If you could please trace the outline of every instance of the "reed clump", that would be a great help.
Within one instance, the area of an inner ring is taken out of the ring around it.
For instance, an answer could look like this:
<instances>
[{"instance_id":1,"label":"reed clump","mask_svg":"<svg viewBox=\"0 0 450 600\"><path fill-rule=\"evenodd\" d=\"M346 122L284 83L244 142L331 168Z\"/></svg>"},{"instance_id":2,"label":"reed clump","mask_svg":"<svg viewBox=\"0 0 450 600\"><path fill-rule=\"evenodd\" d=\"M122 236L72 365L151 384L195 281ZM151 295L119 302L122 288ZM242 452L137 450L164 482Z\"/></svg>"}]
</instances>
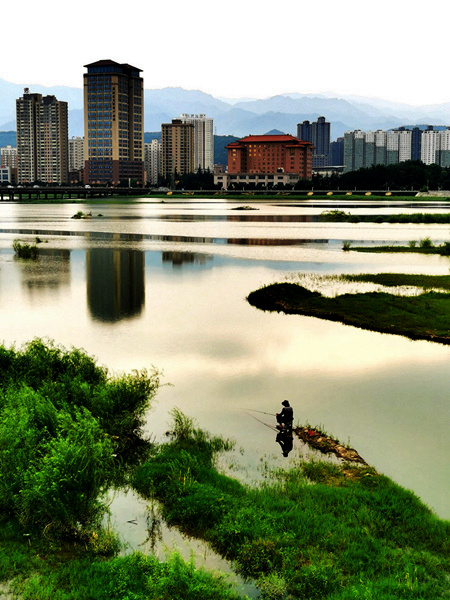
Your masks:
<instances>
[{"instance_id":1,"label":"reed clump","mask_svg":"<svg viewBox=\"0 0 450 600\"><path fill-rule=\"evenodd\" d=\"M35 260L38 255L38 250L36 244L31 244L15 239L13 242L13 249L17 257L23 259L28 259Z\"/></svg>"}]
</instances>

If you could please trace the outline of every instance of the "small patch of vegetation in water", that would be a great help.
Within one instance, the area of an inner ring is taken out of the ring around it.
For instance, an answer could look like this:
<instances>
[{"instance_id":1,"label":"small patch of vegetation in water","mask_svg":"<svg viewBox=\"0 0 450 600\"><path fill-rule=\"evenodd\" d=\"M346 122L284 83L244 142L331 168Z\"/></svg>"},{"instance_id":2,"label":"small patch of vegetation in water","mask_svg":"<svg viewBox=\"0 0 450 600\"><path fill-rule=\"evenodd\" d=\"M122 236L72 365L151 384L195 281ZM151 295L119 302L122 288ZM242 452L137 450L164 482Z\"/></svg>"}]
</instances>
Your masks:
<instances>
[{"instance_id":1,"label":"small patch of vegetation in water","mask_svg":"<svg viewBox=\"0 0 450 600\"><path fill-rule=\"evenodd\" d=\"M319 216L319 221L324 222L361 223L396 223L400 224L404 223L421 224L445 224L450 223L450 213L418 213L406 214L402 213L383 215L376 214L370 215L353 215L342 210L334 209L335 210L323 211Z\"/></svg>"},{"instance_id":2,"label":"small patch of vegetation in water","mask_svg":"<svg viewBox=\"0 0 450 600\"><path fill-rule=\"evenodd\" d=\"M445 256L450 256L450 242L445 242L439 245L434 245L429 236L418 241L412 240L408 242L408 246L397 245L379 246L363 246L359 247L355 246L347 248L359 252L388 253L408 253L435 254Z\"/></svg>"},{"instance_id":3,"label":"small patch of vegetation in water","mask_svg":"<svg viewBox=\"0 0 450 600\"><path fill-rule=\"evenodd\" d=\"M258 208L247 205L243 205L243 206L234 207L230 210L259 210Z\"/></svg>"},{"instance_id":4,"label":"small patch of vegetation in water","mask_svg":"<svg viewBox=\"0 0 450 600\"><path fill-rule=\"evenodd\" d=\"M214 455L224 447L224 441L195 429L183 427L181 439L175 434L169 442L155 449L150 459L136 471L133 484L141 493L157 498L162 503L164 516L168 522L206 540L227 559L233 560L238 571L245 577L257 580L264 598L339 600L368 597L384 600L395 598L418 598L434 600L445 596L450 569L449 550L450 524L440 520L416 497L366 465L362 466L316 462L301 463L299 468L276 472L260 487L252 488L218 472Z\"/></svg>"},{"instance_id":5,"label":"small patch of vegetation in water","mask_svg":"<svg viewBox=\"0 0 450 600\"><path fill-rule=\"evenodd\" d=\"M351 242L347 241L344 241L343 244L343 248L342 246L343 251L349 251L351 248Z\"/></svg>"},{"instance_id":6,"label":"small patch of vegetation in water","mask_svg":"<svg viewBox=\"0 0 450 600\"><path fill-rule=\"evenodd\" d=\"M295 283L275 283L250 293L247 299L250 304L260 309L295 314L301 314L336 321L370 330L407 336L413 339L424 339L446 344L450 344L450 294L431 291L413 297L401 296L380 292L372 292L356 294L343 294L330 299L317 292L312 292ZM440 276L435 276L434 282L438 288ZM444 275L443 285L447 285L448 281ZM395 275L391 273L391 280L395 280Z\"/></svg>"},{"instance_id":7,"label":"small patch of vegetation in water","mask_svg":"<svg viewBox=\"0 0 450 600\"><path fill-rule=\"evenodd\" d=\"M437 289L450 290L450 275L428 275L397 273L387 273L369 274L365 274L342 274L339 278L353 282L370 282L388 287L407 286L412 286L426 290Z\"/></svg>"},{"instance_id":8,"label":"small patch of vegetation in water","mask_svg":"<svg viewBox=\"0 0 450 600\"><path fill-rule=\"evenodd\" d=\"M15 239L13 242L13 249L17 257L22 259L33 260L37 258L38 254L38 250L36 244L31 244Z\"/></svg>"},{"instance_id":9,"label":"small patch of vegetation in water","mask_svg":"<svg viewBox=\"0 0 450 600\"><path fill-rule=\"evenodd\" d=\"M73 219L87 219L92 218L92 212L87 213L83 213L83 211L79 211L73 215L72 218Z\"/></svg>"}]
</instances>

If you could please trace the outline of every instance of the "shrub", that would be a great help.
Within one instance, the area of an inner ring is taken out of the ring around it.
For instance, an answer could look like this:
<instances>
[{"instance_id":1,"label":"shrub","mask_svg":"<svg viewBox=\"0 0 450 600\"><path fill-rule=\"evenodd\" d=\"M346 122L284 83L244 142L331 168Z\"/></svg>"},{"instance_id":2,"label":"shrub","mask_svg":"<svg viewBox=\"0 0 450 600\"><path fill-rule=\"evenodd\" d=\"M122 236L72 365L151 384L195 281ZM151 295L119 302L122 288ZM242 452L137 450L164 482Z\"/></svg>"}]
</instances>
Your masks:
<instances>
[{"instance_id":1,"label":"shrub","mask_svg":"<svg viewBox=\"0 0 450 600\"><path fill-rule=\"evenodd\" d=\"M342 246L343 251L349 251L351 248L351 243L348 241L344 241L343 244L343 248Z\"/></svg>"},{"instance_id":2,"label":"shrub","mask_svg":"<svg viewBox=\"0 0 450 600\"><path fill-rule=\"evenodd\" d=\"M17 238L13 242L13 249L16 254L18 258L27 259L33 259L33 260L37 258L37 254L38 252L36 244L32 245L33 244L24 243L20 242Z\"/></svg>"},{"instance_id":3,"label":"shrub","mask_svg":"<svg viewBox=\"0 0 450 600\"><path fill-rule=\"evenodd\" d=\"M81 350L68 351L35 339L21 351L9 350L0 347L0 366L2 373L0 384L0 511L15 516L22 525L28 529L86 537L86 528L97 525L105 509L104 494L116 474L125 470L135 449L125 444L138 441L144 413L159 384L158 375L154 373L149 376L144 372L112 378ZM115 457L118 450L124 450L123 461L116 464Z\"/></svg>"},{"instance_id":4,"label":"shrub","mask_svg":"<svg viewBox=\"0 0 450 600\"><path fill-rule=\"evenodd\" d=\"M428 237L421 239L419 243L419 247L423 249L428 249L433 247L433 244L430 238Z\"/></svg>"}]
</instances>

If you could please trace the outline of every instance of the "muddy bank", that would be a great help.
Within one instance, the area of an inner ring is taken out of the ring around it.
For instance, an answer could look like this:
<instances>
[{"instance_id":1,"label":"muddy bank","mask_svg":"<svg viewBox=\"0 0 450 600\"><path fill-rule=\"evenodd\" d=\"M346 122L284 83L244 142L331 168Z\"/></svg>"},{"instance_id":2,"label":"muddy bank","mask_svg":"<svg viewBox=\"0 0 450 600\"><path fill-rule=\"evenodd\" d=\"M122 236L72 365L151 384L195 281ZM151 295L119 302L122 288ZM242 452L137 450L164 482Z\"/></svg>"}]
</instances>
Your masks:
<instances>
[{"instance_id":1,"label":"muddy bank","mask_svg":"<svg viewBox=\"0 0 450 600\"><path fill-rule=\"evenodd\" d=\"M293 429L296 436L313 448L316 449L325 454L333 454L345 461L367 465L366 461L361 457L355 449L345 447L336 440L314 428L308 427L309 426L301 427L300 426Z\"/></svg>"}]
</instances>

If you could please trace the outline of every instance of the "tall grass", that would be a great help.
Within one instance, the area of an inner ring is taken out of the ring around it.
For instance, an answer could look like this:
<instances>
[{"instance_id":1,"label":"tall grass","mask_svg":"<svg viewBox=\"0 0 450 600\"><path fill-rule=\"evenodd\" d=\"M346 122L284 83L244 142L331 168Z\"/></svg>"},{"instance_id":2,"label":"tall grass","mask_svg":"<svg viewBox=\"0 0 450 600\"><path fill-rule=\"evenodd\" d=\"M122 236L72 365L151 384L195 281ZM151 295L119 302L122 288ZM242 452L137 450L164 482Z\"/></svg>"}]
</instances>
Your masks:
<instances>
[{"instance_id":1,"label":"tall grass","mask_svg":"<svg viewBox=\"0 0 450 600\"><path fill-rule=\"evenodd\" d=\"M364 596L366 589L378 600L397 598L443 598L448 590L450 535L450 524L439 520L414 495L368 467L343 466L318 463L304 463L302 468L279 473L258 489L247 487L217 472L209 441L197 444L198 432L189 438L175 439L156 450L150 460L137 471L133 483L141 493L156 496L163 505L167 521L209 541L224 557L234 561L237 569L243 576L258 579L264 598L314 598L339 600ZM210 441L220 447L215 438L208 437Z\"/></svg>"},{"instance_id":2,"label":"tall grass","mask_svg":"<svg viewBox=\"0 0 450 600\"><path fill-rule=\"evenodd\" d=\"M13 249L16 254L17 258L28 259L36 259L38 254L38 250L36 244L29 244L21 241L16 238L13 242Z\"/></svg>"}]
</instances>

